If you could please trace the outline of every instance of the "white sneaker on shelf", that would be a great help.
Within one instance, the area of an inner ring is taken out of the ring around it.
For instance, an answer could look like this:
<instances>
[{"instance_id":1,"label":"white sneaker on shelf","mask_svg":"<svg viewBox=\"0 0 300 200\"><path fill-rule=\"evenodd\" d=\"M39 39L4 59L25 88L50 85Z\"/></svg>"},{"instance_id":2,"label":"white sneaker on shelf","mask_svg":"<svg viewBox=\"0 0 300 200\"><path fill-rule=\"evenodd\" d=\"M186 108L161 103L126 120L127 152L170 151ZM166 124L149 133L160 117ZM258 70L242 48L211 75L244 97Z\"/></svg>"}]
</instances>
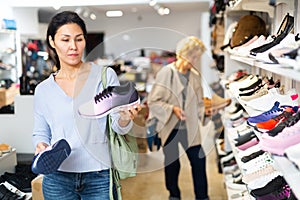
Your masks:
<instances>
[{"instance_id":1,"label":"white sneaker on shelf","mask_svg":"<svg viewBox=\"0 0 300 200\"><path fill-rule=\"evenodd\" d=\"M269 42L270 39L265 37L266 36L263 35L259 36L257 40L250 44L250 45L238 48L235 53L235 55L241 56L244 57L248 57L250 54L250 50L254 48L258 47L268 42Z\"/></svg>"},{"instance_id":2,"label":"white sneaker on shelf","mask_svg":"<svg viewBox=\"0 0 300 200\"><path fill-rule=\"evenodd\" d=\"M251 178L253 179L248 182L247 181L247 186L249 190L253 190L259 188L261 188L267 185L270 181L278 176L282 176L282 173L278 171L275 170L269 173L264 173L266 174L261 173L256 175L256 178ZM246 181L244 178L243 181Z\"/></svg>"},{"instance_id":3,"label":"white sneaker on shelf","mask_svg":"<svg viewBox=\"0 0 300 200\"><path fill-rule=\"evenodd\" d=\"M261 53L257 53L256 56L251 56L253 57L257 60L262 61L268 63L275 63L269 59L269 53L273 51L285 47L283 48L289 47L291 49L297 48L299 46L297 42L295 40L295 35L290 33L278 44L274 46L266 51Z\"/></svg>"},{"instance_id":4,"label":"white sneaker on shelf","mask_svg":"<svg viewBox=\"0 0 300 200\"><path fill-rule=\"evenodd\" d=\"M295 88L290 89L286 94L281 95L278 88L272 88L271 90L270 88L268 94L265 95L261 97L245 102L245 105L252 108L252 109L262 111L264 112L270 110L276 101L277 101L282 105L297 106L298 104L299 94L297 93Z\"/></svg>"},{"instance_id":5,"label":"white sneaker on shelf","mask_svg":"<svg viewBox=\"0 0 300 200\"><path fill-rule=\"evenodd\" d=\"M291 146L285 149L285 151L284 151L287 158L293 163L294 163L297 168L300 168L300 143L297 144L292 146Z\"/></svg>"}]
</instances>

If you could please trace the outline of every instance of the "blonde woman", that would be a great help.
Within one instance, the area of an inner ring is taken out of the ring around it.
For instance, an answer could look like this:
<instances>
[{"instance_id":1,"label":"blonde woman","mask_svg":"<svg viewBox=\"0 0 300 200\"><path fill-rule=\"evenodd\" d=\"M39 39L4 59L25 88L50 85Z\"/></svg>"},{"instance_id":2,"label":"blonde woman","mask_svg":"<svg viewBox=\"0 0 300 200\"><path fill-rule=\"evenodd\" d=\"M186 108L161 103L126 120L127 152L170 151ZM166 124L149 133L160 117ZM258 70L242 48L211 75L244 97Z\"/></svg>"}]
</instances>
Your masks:
<instances>
[{"instance_id":1,"label":"blonde woman","mask_svg":"<svg viewBox=\"0 0 300 200\"><path fill-rule=\"evenodd\" d=\"M206 49L202 41L195 36L189 36L178 42L176 49L176 60L161 69L156 76L156 81L148 97L148 103L150 110L150 116L158 119L157 129L162 141L164 157L165 184L168 191L170 200L181 199L181 193L178 184L178 179L180 170L179 151L179 144L181 144L187 155L191 165L195 198L198 200L205 200L209 199L208 195L206 171L206 163L205 154L201 146L201 138L199 125L204 114L203 99L203 90L201 82L201 74L199 73L200 61L201 56Z\"/></svg>"}]
</instances>

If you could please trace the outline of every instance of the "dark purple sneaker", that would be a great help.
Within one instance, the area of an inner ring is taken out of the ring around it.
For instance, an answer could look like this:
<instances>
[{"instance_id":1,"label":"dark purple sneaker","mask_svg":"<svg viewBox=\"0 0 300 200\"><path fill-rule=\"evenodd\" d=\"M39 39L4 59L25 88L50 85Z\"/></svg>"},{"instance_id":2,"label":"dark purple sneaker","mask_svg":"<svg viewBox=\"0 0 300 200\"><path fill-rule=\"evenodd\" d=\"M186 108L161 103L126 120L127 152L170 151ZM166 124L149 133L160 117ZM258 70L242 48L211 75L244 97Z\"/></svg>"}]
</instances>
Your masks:
<instances>
[{"instance_id":1,"label":"dark purple sneaker","mask_svg":"<svg viewBox=\"0 0 300 200\"><path fill-rule=\"evenodd\" d=\"M278 190L276 190L268 194L261 196L256 197L256 200L285 200L289 198L292 192L289 186L287 185L282 188Z\"/></svg>"},{"instance_id":2,"label":"dark purple sneaker","mask_svg":"<svg viewBox=\"0 0 300 200\"><path fill-rule=\"evenodd\" d=\"M78 111L79 113L82 117L91 118L100 118L105 116L109 114L110 113L129 108L129 107L140 103L140 99L137 91L135 88L135 84L132 82L128 81L124 84L119 86L109 86L100 93L95 96L94 99L80 106Z\"/></svg>"}]
</instances>

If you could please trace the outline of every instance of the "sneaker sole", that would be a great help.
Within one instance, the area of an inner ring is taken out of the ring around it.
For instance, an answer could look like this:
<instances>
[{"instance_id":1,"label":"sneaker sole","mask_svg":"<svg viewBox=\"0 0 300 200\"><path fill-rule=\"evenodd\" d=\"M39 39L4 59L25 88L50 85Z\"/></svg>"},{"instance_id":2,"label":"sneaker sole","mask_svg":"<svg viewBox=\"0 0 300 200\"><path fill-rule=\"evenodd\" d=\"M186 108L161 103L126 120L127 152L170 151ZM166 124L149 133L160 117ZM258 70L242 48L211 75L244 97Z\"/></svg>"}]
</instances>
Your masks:
<instances>
[{"instance_id":1,"label":"sneaker sole","mask_svg":"<svg viewBox=\"0 0 300 200\"><path fill-rule=\"evenodd\" d=\"M55 172L59 167L64 160L68 157L71 151L69 144L64 140L60 140L53 149L50 150L46 152L38 154L36 158L34 158L34 161L32 165L32 171L36 174L47 174Z\"/></svg>"},{"instance_id":2,"label":"sneaker sole","mask_svg":"<svg viewBox=\"0 0 300 200\"><path fill-rule=\"evenodd\" d=\"M104 117L110 114L111 113L112 113L128 109L132 106L138 104L140 104L140 99L138 99L138 100L132 103L118 106L113 108L102 114L98 115L85 115L81 113L79 113L79 115L85 118L94 119L96 119Z\"/></svg>"}]
</instances>

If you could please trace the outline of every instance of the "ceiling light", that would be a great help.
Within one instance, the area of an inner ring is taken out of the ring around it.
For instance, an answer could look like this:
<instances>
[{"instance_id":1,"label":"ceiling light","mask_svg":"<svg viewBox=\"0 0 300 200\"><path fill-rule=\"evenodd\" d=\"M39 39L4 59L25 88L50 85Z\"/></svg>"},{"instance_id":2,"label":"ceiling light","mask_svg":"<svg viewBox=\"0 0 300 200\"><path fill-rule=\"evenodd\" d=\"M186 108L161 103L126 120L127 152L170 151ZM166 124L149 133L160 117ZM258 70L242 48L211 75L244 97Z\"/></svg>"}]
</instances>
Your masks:
<instances>
[{"instance_id":1,"label":"ceiling light","mask_svg":"<svg viewBox=\"0 0 300 200\"><path fill-rule=\"evenodd\" d=\"M149 3L150 6L152 7L156 5L157 4L156 0L151 0Z\"/></svg>"},{"instance_id":2,"label":"ceiling light","mask_svg":"<svg viewBox=\"0 0 300 200\"><path fill-rule=\"evenodd\" d=\"M154 8L153 9L157 11L159 15L166 15L170 14L170 9L159 4L158 4L156 0L150 0L149 3L150 6Z\"/></svg>"},{"instance_id":3,"label":"ceiling light","mask_svg":"<svg viewBox=\"0 0 300 200\"><path fill-rule=\"evenodd\" d=\"M157 11L159 15L164 15L164 8L162 7L160 7Z\"/></svg>"},{"instance_id":4,"label":"ceiling light","mask_svg":"<svg viewBox=\"0 0 300 200\"><path fill-rule=\"evenodd\" d=\"M93 13L90 14L90 19L92 20L96 20L97 16L96 18L96 15Z\"/></svg>"},{"instance_id":5,"label":"ceiling light","mask_svg":"<svg viewBox=\"0 0 300 200\"><path fill-rule=\"evenodd\" d=\"M89 15L89 11L85 10L82 15L83 15L83 17L87 18Z\"/></svg>"},{"instance_id":6,"label":"ceiling light","mask_svg":"<svg viewBox=\"0 0 300 200\"><path fill-rule=\"evenodd\" d=\"M168 8L164 8L164 14L166 15L170 14L170 9Z\"/></svg>"},{"instance_id":7,"label":"ceiling light","mask_svg":"<svg viewBox=\"0 0 300 200\"><path fill-rule=\"evenodd\" d=\"M123 12L119 10L116 10L112 11L107 11L106 14L107 17L119 17L123 16Z\"/></svg>"}]
</instances>

